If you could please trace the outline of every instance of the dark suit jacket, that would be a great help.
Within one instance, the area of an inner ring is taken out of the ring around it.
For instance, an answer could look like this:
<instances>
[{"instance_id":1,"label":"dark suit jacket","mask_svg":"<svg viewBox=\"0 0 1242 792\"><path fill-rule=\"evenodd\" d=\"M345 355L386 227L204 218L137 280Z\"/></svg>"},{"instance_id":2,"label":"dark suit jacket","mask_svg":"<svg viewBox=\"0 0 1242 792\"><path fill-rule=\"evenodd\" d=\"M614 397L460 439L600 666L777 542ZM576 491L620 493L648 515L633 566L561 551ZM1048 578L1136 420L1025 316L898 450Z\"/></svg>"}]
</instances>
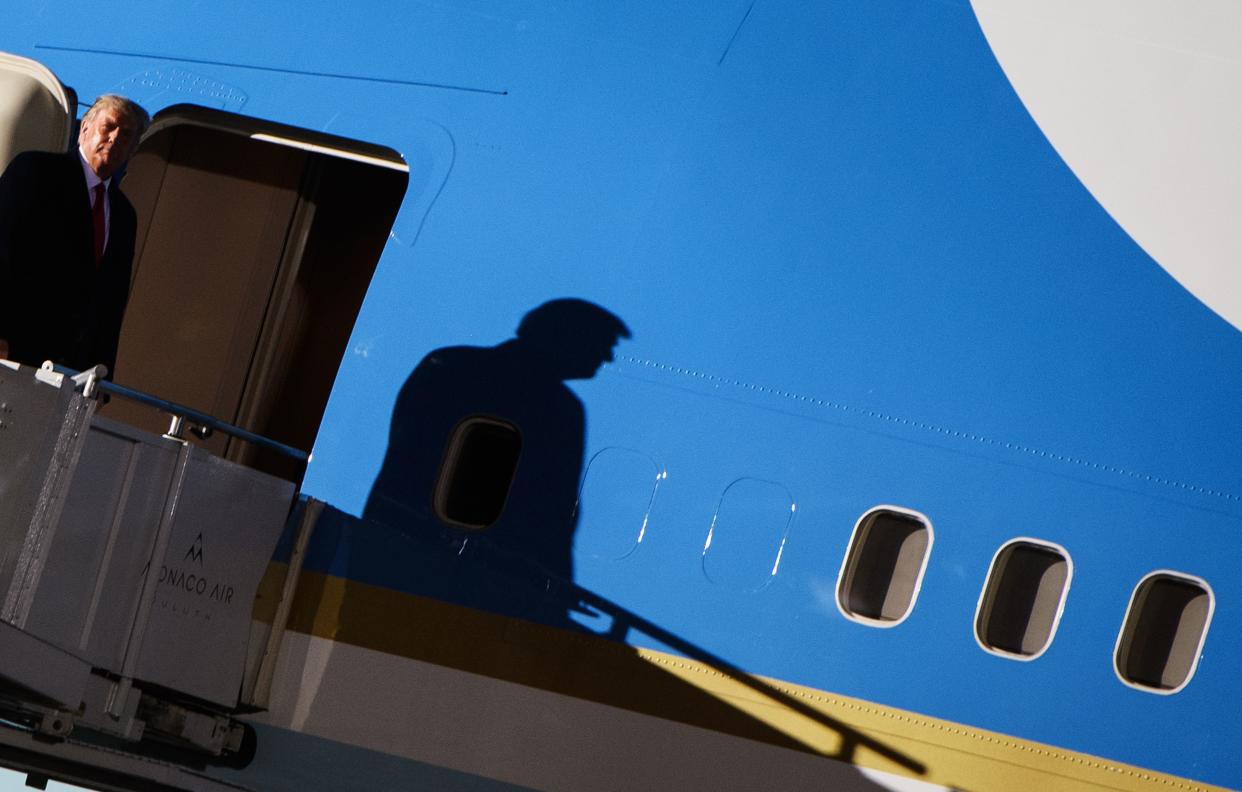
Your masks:
<instances>
[{"instance_id":1,"label":"dark suit jacket","mask_svg":"<svg viewBox=\"0 0 1242 792\"><path fill-rule=\"evenodd\" d=\"M35 366L48 359L80 370L100 362L114 369L121 322L128 297L136 231L136 214L132 205L118 189L115 178L110 189L110 223L108 244L101 265L95 266L91 208L77 149L67 153L27 152L18 155L0 178L0 338L9 341L10 358Z\"/></svg>"}]
</instances>

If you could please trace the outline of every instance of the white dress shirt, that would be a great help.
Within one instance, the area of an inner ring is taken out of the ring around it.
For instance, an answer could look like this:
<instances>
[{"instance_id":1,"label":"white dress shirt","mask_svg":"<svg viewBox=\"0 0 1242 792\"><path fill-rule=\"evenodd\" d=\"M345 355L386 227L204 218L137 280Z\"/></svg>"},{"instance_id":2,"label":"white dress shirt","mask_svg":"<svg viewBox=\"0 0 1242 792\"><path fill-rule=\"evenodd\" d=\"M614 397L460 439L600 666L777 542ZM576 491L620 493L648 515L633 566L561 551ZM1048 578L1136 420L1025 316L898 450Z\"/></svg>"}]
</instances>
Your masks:
<instances>
[{"instance_id":1,"label":"white dress shirt","mask_svg":"<svg viewBox=\"0 0 1242 792\"><path fill-rule=\"evenodd\" d=\"M106 180L101 180L88 163L80 148L79 151L79 159L85 175L89 202L92 209L94 208L96 186L102 183L104 187L104 223L105 229L103 250L106 250L110 231L110 200L108 196L108 190L110 186L111 177Z\"/></svg>"}]
</instances>

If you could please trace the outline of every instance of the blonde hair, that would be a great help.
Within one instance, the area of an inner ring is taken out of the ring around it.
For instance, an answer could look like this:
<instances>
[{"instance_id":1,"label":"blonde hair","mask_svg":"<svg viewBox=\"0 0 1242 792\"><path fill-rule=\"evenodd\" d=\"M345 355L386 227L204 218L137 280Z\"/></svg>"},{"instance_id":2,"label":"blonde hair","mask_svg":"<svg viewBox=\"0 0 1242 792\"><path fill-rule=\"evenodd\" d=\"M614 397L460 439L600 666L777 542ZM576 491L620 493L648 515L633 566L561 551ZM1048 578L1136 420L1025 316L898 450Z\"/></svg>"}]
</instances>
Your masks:
<instances>
[{"instance_id":1,"label":"blonde hair","mask_svg":"<svg viewBox=\"0 0 1242 792\"><path fill-rule=\"evenodd\" d=\"M116 94L106 94L99 96L83 116L83 122L89 122L100 109L107 108L115 109L131 120L135 125L135 141L142 136L150 125L150 116L140 105L126 97Z\"/></svg>"}]
</instances>

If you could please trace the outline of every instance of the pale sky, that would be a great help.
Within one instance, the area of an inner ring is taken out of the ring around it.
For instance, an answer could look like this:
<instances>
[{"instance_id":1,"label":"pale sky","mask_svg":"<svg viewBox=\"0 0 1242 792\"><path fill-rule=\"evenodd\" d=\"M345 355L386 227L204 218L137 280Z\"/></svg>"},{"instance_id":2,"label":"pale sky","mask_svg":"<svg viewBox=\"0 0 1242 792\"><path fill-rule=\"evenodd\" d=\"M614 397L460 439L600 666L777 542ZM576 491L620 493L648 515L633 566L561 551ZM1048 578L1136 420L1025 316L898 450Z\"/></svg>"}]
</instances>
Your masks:
<instances>
[{"instance_id":1,"label":"pale sky","mask_svg":"<svg viewBox=\"0 0 1242 792\"><path fill-rule=\"evenodd\" d=\"M25 774L13 772L5 769L0 769L0 792L18 792L22 790L29 792L32 788L25 786ZM66 785L55 782L50 782L47 787L48 792L74 792L83 788Z\"/></svg>"}]
</instances>

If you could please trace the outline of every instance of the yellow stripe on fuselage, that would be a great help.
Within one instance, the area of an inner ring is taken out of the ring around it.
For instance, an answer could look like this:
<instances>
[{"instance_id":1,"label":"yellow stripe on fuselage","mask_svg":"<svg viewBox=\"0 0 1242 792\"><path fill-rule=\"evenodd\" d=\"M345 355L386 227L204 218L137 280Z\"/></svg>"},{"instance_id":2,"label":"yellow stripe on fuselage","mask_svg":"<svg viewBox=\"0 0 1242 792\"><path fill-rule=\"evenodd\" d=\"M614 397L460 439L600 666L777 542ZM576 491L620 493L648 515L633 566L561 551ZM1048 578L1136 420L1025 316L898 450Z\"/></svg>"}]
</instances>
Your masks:
<instances>
[{"instance_id":1,"label":"yellow stripe on fuselage","mask_svg":"<svg viewBox=\"0 0 1242 792\"><path fill-rule=\"evenodd\" d=\"M1176 777L780 681L729 672L699 661L580 634L312 572L302 572L287 627L291 630L380 652L486 676L757 741L819 755L956 789L1125 790L1190 790L1219 789ZM260 588L255 618L271 623L287 567L273 563Z\"/></svg>"}]
</instances>

